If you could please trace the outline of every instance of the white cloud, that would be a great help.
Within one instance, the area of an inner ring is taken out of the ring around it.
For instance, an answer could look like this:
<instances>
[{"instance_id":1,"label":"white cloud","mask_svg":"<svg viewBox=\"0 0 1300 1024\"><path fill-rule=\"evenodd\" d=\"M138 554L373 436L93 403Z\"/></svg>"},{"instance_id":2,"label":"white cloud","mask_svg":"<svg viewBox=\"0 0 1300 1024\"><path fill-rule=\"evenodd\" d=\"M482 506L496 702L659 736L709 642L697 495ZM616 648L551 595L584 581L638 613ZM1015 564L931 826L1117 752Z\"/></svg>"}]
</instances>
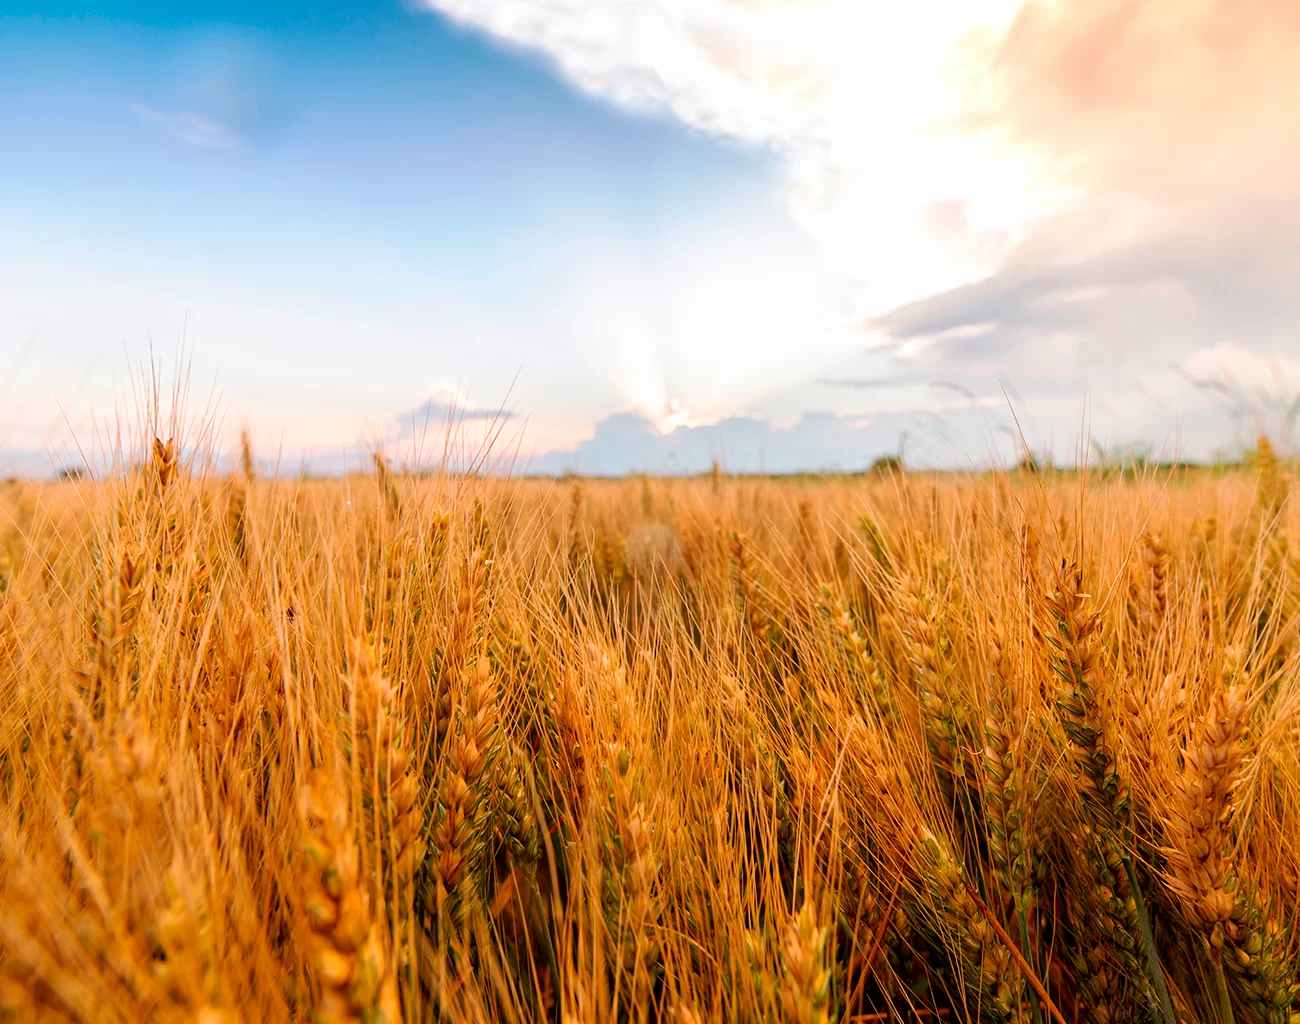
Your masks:
<instances>
[{"instance_id":1,"label":"white cloud","mask_svg":"<svg viewBox=\"0 0 1300 1024\"><path fill-rule=\"evenodd\" d=\"M789 204L798 221L822 244L834 265L860 281L865 309L877 311L988 273L1029 221L1059 197L1028 187L1028 169L971 133L947 129L961 108L960 81L953 77L959 42L978 30L996 33L1014 13L1021 0L939 0L901 5L877 5L855 0L767 3L732 0L424 0L427 7L506 41L545 54L579 87L630 107L665 109L690 126L777 149L787 161Z\"/></svg>"}]
</instances>

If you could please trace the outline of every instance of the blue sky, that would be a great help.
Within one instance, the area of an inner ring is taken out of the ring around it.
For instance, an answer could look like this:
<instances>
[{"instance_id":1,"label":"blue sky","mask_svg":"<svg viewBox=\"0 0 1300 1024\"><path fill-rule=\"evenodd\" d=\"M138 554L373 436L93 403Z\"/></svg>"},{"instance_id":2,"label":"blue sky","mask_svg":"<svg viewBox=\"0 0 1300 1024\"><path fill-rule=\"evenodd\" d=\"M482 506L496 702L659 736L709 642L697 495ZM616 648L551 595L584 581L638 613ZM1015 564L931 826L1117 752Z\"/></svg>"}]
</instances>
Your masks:
<instances>
[{"instance_id":1,"label":"blue sky","mask_svg":"<svg viewBox=\"0 0 1300 1024\"><path fill-rule=\"evenodd\" d=\"M247 423L260 447L335 465L377 442L401 452L414 409L461 410L470 441L489 424L482 412L507 409L506 440L538 469L693 468L717 455L741 468L853 467L907 438L920 461L960 463L1013 455L1009 392L1034 445L1069 452L1085 427L1111 443L1207 449L1229 441L1233 424L1184 377L1238 374L1244 389L1268 388L1272 410L1295 383L1294 242L1271 226L1291 202L1292 148L1260 154L1249 194L1221 171L1190 182L1153 181L1139 151L1117 160L1103 131L1085 153L1062 153L1027 111L997 111L1040 159L1031 175L963 128L935 149L931 82L912 69L941 68L982 16L994 32L1014 23L1017 3L960 4L932 22L764 21L710 1L374 0L352 3L5 5L0 14L0 468L44 463L74 435L84 442L128 400L132 372L152 349L169 366L183 336L193 407L215 399L225 442ZM881 40L875 79L862 79L850 29ZM1104 168L1083 183L1053 170L1067 164ZM1166 119L1194 97L1176 92L1158 112ZM1233 275L1218 261L1225 244L1236 245ZM859 9L828 0L822 19ZM1139 193L1140 216L1115 198Z\"/></svg>"}]
</instances>

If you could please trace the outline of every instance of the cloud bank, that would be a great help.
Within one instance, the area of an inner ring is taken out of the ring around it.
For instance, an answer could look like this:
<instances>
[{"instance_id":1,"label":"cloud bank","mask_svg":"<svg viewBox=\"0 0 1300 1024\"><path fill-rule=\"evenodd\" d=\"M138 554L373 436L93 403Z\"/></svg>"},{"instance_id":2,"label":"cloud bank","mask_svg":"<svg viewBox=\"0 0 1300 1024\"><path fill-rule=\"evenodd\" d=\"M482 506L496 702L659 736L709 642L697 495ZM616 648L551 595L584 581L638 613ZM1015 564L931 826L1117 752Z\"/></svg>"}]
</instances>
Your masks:
<instances>
[{"instance_id":1,"label":"cloud bank","mask_svg":"<svg viewBox=\"0 0 1300 1024\"><path fill-rule=\"evenodd\" d=\"M612 415L596 425L592 437L571 451L553 451L527 461L525 472L558 475L570 473L592 476L617 476L637 472L660 474L696 474L708 471L715 460L732 472L786 473L807 470L855 471L865 468L882 449L897 441L889 436L888 427L828 414L808 414L789 427L778 427L766 418L735 416L710 425L681 427L668 434L661 433L651 420L633 411Z\"/></svg>"},{"instance_id":2,"label":"cloud bank","mask_svg":"<svg viewBox=\"0 0 1300 1024\"><path fill-rule=\"evenodd\" d=\"M687 475L707 472L715 460L732 473L861 472L882 455L900 455L909 468L976 469L1013 466L1028 449L1065 467L1140 453L1162 461L1233 459L1253 446L1260 430L1278 438L1290 435L1300 414L1300 358L1262 359L1243 349L1221 345L1194 351L1179 364L1127 380L1108 382L1083 399L1049 373L1026 381L1034 390L1025 397L1013 386L982 394L957 381L915 379L900 383L861 378L823 379L820 386L871 393L884 384L897 400L890 411L867 414L807 413L787 425L757 415L731 416L711 424L687 425L665 433L655 421L635 411L614 414L596 424L591 436L574 447L510 461L510 469L540 475L620 476L636 473Z\"/></svg>"},{"instance_id":3,"label":"cloud bank","mask_svg":"<svg viewBox=\"0 0 1300 1024\"><path fill-rule=\"evenodd\" d=\"M812 411L787 424L756 415L729 416L715 423L684 426L665 433L650 419L636 412L617 413L597 423L591 436L572 449L548 452L519 463L522 470L531 474L613 476L644 472L670 475L707 473L715 461L731 473L862 472L883 455L902 455L910 466L956 468L1014 462L1019 449L1013 439L998 431L1006 401L1000 396L956 396L939 411L915 408L868 416ZM1040 427L1042 416L1027 410L1026 421Z\"/></svg>"}]
</instances>

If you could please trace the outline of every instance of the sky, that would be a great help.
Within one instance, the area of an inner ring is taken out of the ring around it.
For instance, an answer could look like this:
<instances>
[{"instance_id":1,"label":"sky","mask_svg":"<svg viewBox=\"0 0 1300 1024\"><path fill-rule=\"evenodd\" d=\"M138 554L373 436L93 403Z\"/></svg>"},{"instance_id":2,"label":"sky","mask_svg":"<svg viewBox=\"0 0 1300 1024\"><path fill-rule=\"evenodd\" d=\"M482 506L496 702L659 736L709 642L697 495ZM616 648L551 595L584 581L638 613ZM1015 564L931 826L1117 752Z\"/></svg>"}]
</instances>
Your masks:
<instances>
[{"instance_id":1,"label":"sky","mask_svg":"<svg viewBox=\"0 0 1300 1024\"><path fill-rule=\"evenodd\" d=\"M437 458L453 420L458 451L492 442L497 464L531 472L696 472L716 459L734 471L852 470L899 451L910 464L961 467L1013 462L1026 446L1066 463L1098 450L1200 459L1241 449L1263 428L1287 446L1300 382L1300 6L1290 0L927 0L896 6L849 0L357 0L350 2L0 5L0 474L46 472L106 443L156 362L165 380L182 379L193 419L208 415L219 448L246 428L263 457L327 472L363 464L376 446L401 463Z\"/></svg>"}]
</instances>

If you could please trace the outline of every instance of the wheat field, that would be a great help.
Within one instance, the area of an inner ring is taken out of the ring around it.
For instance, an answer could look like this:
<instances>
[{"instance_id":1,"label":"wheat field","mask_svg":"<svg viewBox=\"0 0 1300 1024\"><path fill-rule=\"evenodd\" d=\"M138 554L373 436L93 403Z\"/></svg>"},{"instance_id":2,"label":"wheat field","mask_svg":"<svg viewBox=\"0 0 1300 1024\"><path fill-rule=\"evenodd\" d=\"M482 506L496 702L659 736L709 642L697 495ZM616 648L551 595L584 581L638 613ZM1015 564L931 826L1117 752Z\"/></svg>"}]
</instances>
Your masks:
<instances>
[{"instance_id":1,"label":"wheat field","mask_svg":"<svg viewBox=\"0 0 1300 1024\"><path fill-rule=\"evenodd\" d=\"M373 473L330 482L256 478L251 457L230 474L152 434L103 479L0 485L0 1020L601 1022L1080 1021L1300 1021L1300 640L1300 517L1287 497L1289 471L1263 443L1254 466L1222 472L883 474L863 478L544 481L405 474L377 457Z\"/></svg>"}]
</instances>

